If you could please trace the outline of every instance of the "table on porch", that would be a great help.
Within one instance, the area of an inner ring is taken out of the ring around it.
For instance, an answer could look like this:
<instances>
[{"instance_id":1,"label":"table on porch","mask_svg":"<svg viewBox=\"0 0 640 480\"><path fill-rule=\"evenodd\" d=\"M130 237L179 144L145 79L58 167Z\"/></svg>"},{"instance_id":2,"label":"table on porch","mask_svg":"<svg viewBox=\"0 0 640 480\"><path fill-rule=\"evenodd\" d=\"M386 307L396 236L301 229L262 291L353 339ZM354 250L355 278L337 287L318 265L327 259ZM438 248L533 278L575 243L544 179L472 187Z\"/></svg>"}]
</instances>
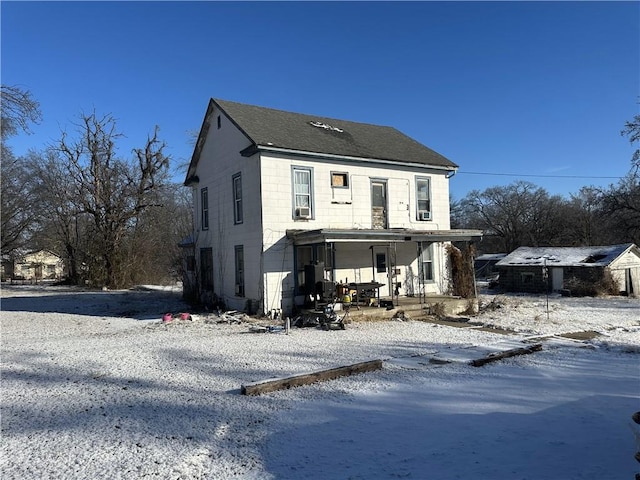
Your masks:
<instances>
[{"instance_id":1,"label":"table on porch","mask_svg":"<svg viewBox=\"0 0 640 480\"><path fill-rule=\"evenodd\" d=\"M354 290L356 291L356 295L352 302L358 307L364 299L363 298L362 292L375 291L375 295L373 297L369 295L365 295L365 299L374 298L377 300L378 305L380 305L380 295L379 291L380 287L384 286L383 284L376 282L354 282L346 284L350 291ZM368 305L368 303L363 303L363 305Z\"/></svg>"}]
</instances>

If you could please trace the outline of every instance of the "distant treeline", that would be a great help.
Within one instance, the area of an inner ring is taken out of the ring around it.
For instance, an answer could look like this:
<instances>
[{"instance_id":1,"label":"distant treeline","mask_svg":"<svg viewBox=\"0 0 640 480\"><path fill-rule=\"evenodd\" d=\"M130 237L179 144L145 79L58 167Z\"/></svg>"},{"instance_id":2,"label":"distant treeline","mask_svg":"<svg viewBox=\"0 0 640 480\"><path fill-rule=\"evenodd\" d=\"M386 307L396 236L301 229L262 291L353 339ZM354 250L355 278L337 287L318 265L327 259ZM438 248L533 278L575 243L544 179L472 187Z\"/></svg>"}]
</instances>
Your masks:
<instances>
[{"instance_id":1,"label":"distant treeline","mask_svg":"<svg viewBox=\"0 0 640 480\"><path fill-rule=\"evenodd\" d=\"M584 187L576 194L571 195L568 199L558 195L550 195L545 189L524 181L518 181L506 186L491 187L483 191L472 190L462 199L451 203L451 218L452 228L471 228L484 230L485 236L476 249L482 253L508 253L520 246L588 246L640 242L640 178L636 166L617 184L608 188Z\"/></svg>"}]
</instances>

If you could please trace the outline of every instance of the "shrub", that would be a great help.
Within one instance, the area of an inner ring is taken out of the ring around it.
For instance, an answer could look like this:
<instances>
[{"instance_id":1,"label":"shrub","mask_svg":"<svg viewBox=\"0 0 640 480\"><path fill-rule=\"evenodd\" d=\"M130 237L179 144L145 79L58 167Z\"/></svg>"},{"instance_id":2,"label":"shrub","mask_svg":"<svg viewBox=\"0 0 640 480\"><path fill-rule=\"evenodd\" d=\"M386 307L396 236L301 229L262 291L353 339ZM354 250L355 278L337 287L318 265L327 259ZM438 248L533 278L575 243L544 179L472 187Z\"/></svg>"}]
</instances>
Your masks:
<instances>
[{"instance_id":1,"label":"shrub","mask_svg":"<svg viewBox=\"0 0 640 480\"><path fill-rule=\"evenodd\" d=\"M565 289L569 290L572 296L595 296L618 295L620 291L618 284L609 271L605 270L601 278L595 281L586 280L573 277L565 281Z\"/></svg>"},{"instance_id":2,"label":"shrub","mask_svg":"<svg viewBox=\"0 0 640 480\"><path fill-rule=\"evenodd\" d=\"M447 250L450 260L452 275L452 294L464 298L472 298L476 296L475 288L473 264L473 258L475 254L474 246L470 245L464 250L462 250L450 244L448 244Z\"/></svg>"},{"instance_id":3,"label":"shrub","mask_svg":"<svg viewBox=\"0 0 640 480\"><path fill-rule=\"evenodd\" d=\"M439 302L435 303L429 304L428 308L429 314L434 316L437 318L444 318L446 315L446 311L445 304L442 302Z\"/></svg>"}]
</instances>

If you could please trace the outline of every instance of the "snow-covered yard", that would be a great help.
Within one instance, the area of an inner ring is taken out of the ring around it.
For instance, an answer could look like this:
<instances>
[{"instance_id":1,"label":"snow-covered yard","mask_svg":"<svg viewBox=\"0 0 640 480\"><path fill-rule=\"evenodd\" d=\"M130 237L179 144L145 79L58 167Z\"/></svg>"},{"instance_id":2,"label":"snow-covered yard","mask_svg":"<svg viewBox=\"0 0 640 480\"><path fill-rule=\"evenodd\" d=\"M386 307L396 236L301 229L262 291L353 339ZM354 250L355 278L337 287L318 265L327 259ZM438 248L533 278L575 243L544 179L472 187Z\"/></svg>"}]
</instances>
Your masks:
<instances>
[{"instance_id":1,"label":"snow-covered yard","mask_svg":"<svg viewBox=\"0 0 640 480\"><path fill-rule=\"evenodd\" d=\"M633 457L637 447L631 427L631 413L640 410L640 300L631 298L549 298L548 317L545 297L506 296L495 299L494 308L472 320L518 332L507 336L468 325L460 328L417 321L360 322L349 325L346 330L293 329L290 333L249 333L248 324L217 323L217 316L194 316L193 321L160 322L163 312L186 310L177 293L153 289L121 292L86 292L60 287L2 286L2 464L2 479L148 479L362 479L385 478L448 479L627 479L640 469ZM381 358L386 359L383 370L259 396L242 396L239 387L250 382ZM542 340L542 352L514 357L475 368L463 361L434 365L429 358L457 359L536 336L589 330L602 333L591 340L578 341L555 336Z\"/></svg>"}]
</instances>

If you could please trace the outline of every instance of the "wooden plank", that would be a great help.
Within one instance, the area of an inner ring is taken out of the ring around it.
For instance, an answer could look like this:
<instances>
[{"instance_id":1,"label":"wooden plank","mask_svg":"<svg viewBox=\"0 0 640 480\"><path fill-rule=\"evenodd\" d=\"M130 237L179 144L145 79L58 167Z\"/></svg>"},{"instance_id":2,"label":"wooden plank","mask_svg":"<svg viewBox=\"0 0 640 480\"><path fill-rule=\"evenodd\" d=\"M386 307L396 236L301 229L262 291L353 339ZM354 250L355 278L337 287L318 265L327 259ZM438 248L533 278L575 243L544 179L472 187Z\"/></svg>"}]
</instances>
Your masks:
<instances>
[{"instance_id":1,"label":"wooden plank","mask_svg":"<svg viewBox=\"0 0 640 480\"><path fill-rule=\"evenodd\" d=\"M274 391L288 389L293 387L331 380L341 377L382 369L383 360L373 360L355 364L309 373L296 375L288 377L267 380L240 386L242 395L258 395Z\"/></svg>"},{"instance_id":2,"label":"wooden plank","mask_svg":"<svg viewBox=\"0 0 640 480\"><path fill-rule=\"evenodd\" d=\"M493 353L483 358L470 361L470 364L476 367L482 366L488 363L501 359L515 356L533 353L542 350L542 344L538 343L533 345L521 348L512 349L497 353Z\"/></svg>"}]
</instances>

